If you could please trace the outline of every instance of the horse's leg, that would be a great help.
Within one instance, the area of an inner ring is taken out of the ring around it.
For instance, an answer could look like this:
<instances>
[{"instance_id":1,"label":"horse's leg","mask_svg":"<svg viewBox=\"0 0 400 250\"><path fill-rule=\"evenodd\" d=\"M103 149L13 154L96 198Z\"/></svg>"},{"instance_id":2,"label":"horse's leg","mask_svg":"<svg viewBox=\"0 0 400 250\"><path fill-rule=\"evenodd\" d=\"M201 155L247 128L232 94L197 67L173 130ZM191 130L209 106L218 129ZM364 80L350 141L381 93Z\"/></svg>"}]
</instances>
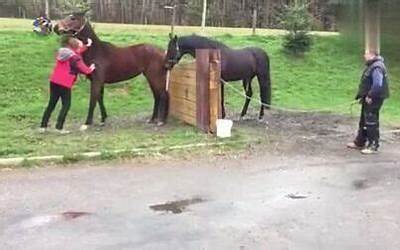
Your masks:
<instances>
[{"instance_id":1,"label":"horse's leg","mask_svg":"<svg viewBox=\"0 0 400 250\"><path fill-rule=\"evenodd\" d=\"M163 96L163 92L166 92L165 87L166 80L163 76L164 68L160 68L153 64L144 74L148 82L150 87L153 94L154 101L153 112L152 116L148 122L149 123L157 123L157 125L162 125L166 122L163 114L165 113L164 106L169 105L165 103L165 93Z\"/></svg>"},{"instance_id":2,"label":"horse's leg","mask_svg":"<svg viewBox=\"0 0 400 250\"><path fill-rule=\"evenodd\" d=\"M269 76L262 75L258 75L257 77L259 82L260 90L260 96L262 104L261 103L259 115L259 120L262 120L264 116L264 108L269 109L270 109L271 101L271 84Z\"/></svg>"},{"instance_id":3,"label":"horse's leg","mask_svg":"<svg viewBox=\"0 0 400 250\"><path fill-rule=\"evenodd\" d=\"M221 112L222 118L223 120L226 116L224 101L224 83L225 82L221 81Z\"/></svg>"},{"instance_id":4,"label":"horse's leg","mask_svg":"<svg viewBox=\"0 0 400 250\"><path fill-rule=\"evenodd\" d=\"M165 124L168 116L169 110L169 92L165 90L163 90L159 95L158 114L158 119L157 126L161 126Z\"/></svg>"},{"instance_id":5,"label":"horse's leg","mask_svg":"<svg viewBox=\"0 0 400 250\"><path fill-rule=\"evenodd\" d=\"M258 58L258 62L257 75L258 80L260 89L260 96L262 104L261 105L259 115L259 120L262 120L264 116L264 108L269 109L270 109L271 101L271 91L272 93L271 87L270 66L270 61L268 55L264 54L266 55L262 58Z\"/></svg>"},{"instance_id":6,"label":"horse's leg","mask_svg":"<svg viewBox=\"0 0 400 250\"><path fill-rule=\"evenodd\" d=\"M101 87L101 88L99 100L98 101L101 113L101 121L102 125L104 125L107 118L108 117L104 103L104 86Z\"/></svg>"},{"instance_id":7,"label":"horse's leg","mask_svg":"<svg viewBox=\"0 0 400 250\"><path fill-rule=\"evenodd\" d=\"M103 87L103 83L98 81L92 81L91 84L90 100L89 105L89 109L87 117L85 124L81 126L80 130L83 131L87 129L93 122L93 115L96 104L98 102L101 92L101 88Z\"/></svg>"},{"instance_id":8,"label":"horse's leg","mask_svg":"<svg viewBox=\"0 0 400 250\"><path fill-rule=\"evenodd\" d=\"M150 123L154 123L158 122L156 120L158 116L159 101L160 101L159 95L156 94L152 88L153 93L154 103L153 108L153 112L152 117L146 122Z\"/></svg>"},{"instance_id":9,"label":"horse's leg","mask_svg":"<svg viewBox=\"0 0 400 250\"><path fill-rule=\"evenodd\" d=\"M246 96L245 103L242 110L241 115L241 119L246 115L248 108L250 102L253 94L251 83L252 79L250 78L243 80L243 87L245 91Z\"/></svg>"}]
</instances>

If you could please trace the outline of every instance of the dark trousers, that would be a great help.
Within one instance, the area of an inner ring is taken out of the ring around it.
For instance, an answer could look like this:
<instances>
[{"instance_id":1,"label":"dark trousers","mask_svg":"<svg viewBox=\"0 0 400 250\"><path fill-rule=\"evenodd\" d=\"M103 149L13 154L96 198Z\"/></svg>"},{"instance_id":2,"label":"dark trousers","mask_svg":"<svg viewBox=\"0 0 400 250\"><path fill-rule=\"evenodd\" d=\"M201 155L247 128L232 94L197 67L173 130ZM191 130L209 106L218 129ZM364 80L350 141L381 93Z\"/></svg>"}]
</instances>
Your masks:
<instances>
[{"instance_id":1,"label":"dark trousers","mask_svg":"<svg viewBox=\"0 0 400 250\"><path fill-rule=\"evenodd\" d=\"M65 121L65 119L70 108L71 102L71 89L50 82L50 97L48 105L43 115L41 126L42 128L46 128L48 126L48 122L52 113L54 110L59 99L61 98L62 106L57 120L56 129L62 129Z\"/></svg>"},{"instance_id":2,"label":"dark trousers","mask_svg":"<svg viewBox=\"0 0 400 250\"><path fill-rule=\"evenodd\" d=\"M364 146L368 141L368 146L373 146L376 150L379 146L379 140L380 136L379 129L379 113L384 101L383 99L373 99L373 102L370 104L366 103L363 99L362 104L358 134L355 140L355 144L361 147Z\"/></svg>"}]
</instances>

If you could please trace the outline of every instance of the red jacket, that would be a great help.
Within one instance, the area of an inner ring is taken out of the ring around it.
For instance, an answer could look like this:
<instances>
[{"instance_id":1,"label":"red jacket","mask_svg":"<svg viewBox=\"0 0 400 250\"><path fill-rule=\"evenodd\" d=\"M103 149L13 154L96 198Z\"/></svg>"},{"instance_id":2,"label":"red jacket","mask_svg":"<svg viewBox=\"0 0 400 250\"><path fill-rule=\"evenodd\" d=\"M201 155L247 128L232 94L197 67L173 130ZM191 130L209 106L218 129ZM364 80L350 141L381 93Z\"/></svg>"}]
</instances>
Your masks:
<instances>
[{"instance_id":1,"label":"red jacket","mask_svg":"<svg viewBox=\"0 0 400 250\"><path fill-rule=\"evenodd\" d=\"M52 73L50 77L50 81L54 83L62 86L68 88L72 88L76 81L78 73L81 73L86 75L91 74L93 70L86 66L80 54L84 52L84 48L75 51L69 48L60 48L57 54L57 61Z\"/></svg>"}]
</instances>

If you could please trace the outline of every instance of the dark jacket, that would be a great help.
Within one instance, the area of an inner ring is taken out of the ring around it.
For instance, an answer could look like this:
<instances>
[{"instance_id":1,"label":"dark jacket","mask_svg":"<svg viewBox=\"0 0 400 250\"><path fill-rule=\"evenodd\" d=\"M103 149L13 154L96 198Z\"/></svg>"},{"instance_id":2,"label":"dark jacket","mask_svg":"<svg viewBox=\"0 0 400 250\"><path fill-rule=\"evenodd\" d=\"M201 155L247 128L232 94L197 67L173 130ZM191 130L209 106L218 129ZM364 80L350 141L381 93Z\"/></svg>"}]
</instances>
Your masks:
<instances>
[{"instance_id":1,"label":"dark jacket","mask_svg":"<svg viewBox=\"0 0 400 250\"><path fill-rule=\"evenodd\" d=\"M359 90L357 94L356 99L364 98L367 96L373 98L385 99L389 97L389 85L386 68L384 64L384 59L378 55L377 57L370 61L366 62L366 67L361 77L360 85L359 86Z\"/></svg>"}]
</instances>

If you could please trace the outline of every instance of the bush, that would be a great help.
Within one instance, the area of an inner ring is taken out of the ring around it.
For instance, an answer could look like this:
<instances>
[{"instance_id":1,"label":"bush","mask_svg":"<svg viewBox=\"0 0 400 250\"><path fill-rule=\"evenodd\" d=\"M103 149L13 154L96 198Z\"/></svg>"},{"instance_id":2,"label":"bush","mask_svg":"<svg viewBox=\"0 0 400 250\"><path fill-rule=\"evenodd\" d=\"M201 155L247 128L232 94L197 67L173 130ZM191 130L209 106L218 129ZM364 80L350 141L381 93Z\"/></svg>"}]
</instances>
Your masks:
<instances>
[{"instance_id":1,"label":"bush","mask_svg":"<svg viewBox=\"0 0 400 250\"><path fill-rule=\"evenodd\" d=\"M296 33L290 33L284 36L284 40L283 44L284 50L288 53L290 53L296 55L300 55L310 50L312 43L312 39L310 35L305 32L298 32Z\"/></svg>"},{"instance_id":2,"label":"bush","mask_svg":"<svg viewBox=\"0 0 400 250\"><path fill-rule=\"evenodd\" d=\"M293 4L285 6L282 13L280 22L284 29L288 31L288 34L284 36L283 47L286 52L296 55L300 55L304 53L310 49L312 44L312 38L309 32L311 30L312 22L312 18L307 9L307 3L301 3L300 5L297 1Z\"/></svg>"}]
</instances>

